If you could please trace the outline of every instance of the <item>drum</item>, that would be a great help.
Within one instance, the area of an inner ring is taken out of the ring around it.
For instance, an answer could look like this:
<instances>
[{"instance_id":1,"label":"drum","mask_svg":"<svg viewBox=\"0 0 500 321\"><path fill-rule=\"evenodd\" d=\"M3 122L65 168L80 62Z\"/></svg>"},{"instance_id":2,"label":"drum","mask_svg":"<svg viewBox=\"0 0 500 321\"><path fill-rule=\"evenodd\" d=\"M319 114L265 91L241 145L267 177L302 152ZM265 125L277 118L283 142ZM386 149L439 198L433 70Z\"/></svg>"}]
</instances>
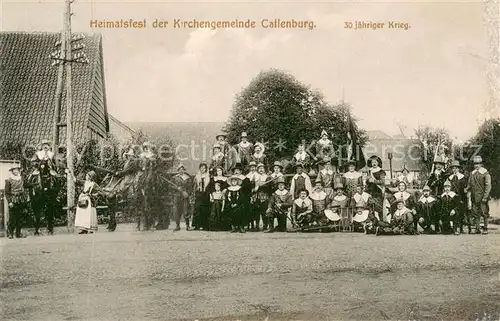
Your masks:
<instances>
[{"instance_id":1,"label":"drum","mask_svg":"<svg viewBox=\"0 0 500 321\"><path fill-rule=\"evenodd\" d=\"M335 212L329 209L328 209L324 211L325 216L331 221L336 222L340 220L341 219L339 215Z\"/></svg>"}]
</instances>

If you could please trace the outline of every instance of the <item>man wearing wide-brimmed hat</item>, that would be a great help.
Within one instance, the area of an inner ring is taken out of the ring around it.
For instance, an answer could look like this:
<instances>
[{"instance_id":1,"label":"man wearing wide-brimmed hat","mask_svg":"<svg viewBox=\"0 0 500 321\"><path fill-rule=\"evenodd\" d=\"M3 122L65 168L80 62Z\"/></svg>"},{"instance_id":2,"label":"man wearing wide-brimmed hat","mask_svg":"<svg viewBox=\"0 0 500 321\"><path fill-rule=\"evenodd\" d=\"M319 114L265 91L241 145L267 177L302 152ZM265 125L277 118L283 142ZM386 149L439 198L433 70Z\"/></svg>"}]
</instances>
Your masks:
<instances>
[{"instance_id":1,"label":"man wearing wide-brimmed hat","mask_svg":"<svg viewBox=\"0 0 500 321\"><path fill-rule=\"evenodd\" d=\"M175 207L174 209L175 213L176 227L173 231L180 231L180 222L183 215L186 223L186 230L190 230L191 211L190 204L190 197L192 193L193 183L191 176L186 172L186 168L184 164L180 163L177 167L178 173L173 177L173 181L177 188L178 193L176 193L174 201Z\"/></svg>"},{"instance_id":2,"label":"man wearing wide-brimmed hat","mask_svg":"<svg viewBox=\"0 0 500 321\"><path fill-rule=\"evenodd\" d=\"M431 191L430 187L426 185L422 190L422 195L419 199L416 204L416 210L417 214L413 224L415 225L417 221L419 226L426 232L430 233L434 233L438 230L436 228L438 224L438 203L436 198L431 195Z\"/></svg>"},{"instance_id":3,"label":"man wearing wide-brimmed hat","mask_svg":"<svg viewBox=\"0 0 500 321\"><path fill-rule=\"evenodd\" d=\"M472 233L471 224L467 209L467 194L466 189L468 184L467 179L463 173L461 173L461 166L459 160L455 160L451 162L451 167L452 173L447 179L451 184L451 190L457 194L459 200L459 204L457 210L457 214L459 218L461 218L459 225L459 229L462 234L463 232L463 225L467 225L469 233Z\"/></svg>"},{"instance_id":4,"label":"man wearing wide-brimmed hat","mask_svg":"<svg viewBox=\"0 0 500 321\"><path fill-rule=\"evenodd\" d=\"M253 152L252 149L253 149L253 145L252 143L248 141L248 136L246 132L242 132L240 137L240 141L236 146L236 148L238 152L239 158L241 162L243 167L246 167L251 160L251 156Z\"/></svg>"},{"instance_id":5,"label":"man wearing wide-brimmed hat","mask_svg":"<svg viewBox=\"0 0 500 321\"><path fill-rule=\"evenodd\" d=\"M20 165L16 165L10 168L11 176L5 180L5 196L9 209L9 220L7 230L7 235L11 240L14 236L17 238L23 238L21 231L25 214L26 207L28 202L28 194L25 189L27 186L21 175L21 169Z\"/></svg>"},{"instance_id":6,"label":"man wearing wide-brimmed hat","mask_svg":"<svg viewBox=\"0 0 500 321\"><path fill-rule=\"evenodd\" d=\"M428 184L432 191L433 195L437 197L442 194L443 190L443 185L446 180L448 176L445 171L445 167L446 161L443 155L441 156L437 156L434 160L434 165L435 167L434 172L432 172L428 180Z\"/></svg>"},{"instance_id":7,"label":"man wearing wide-brimmed hat","mask_svg":"<svg viewBox=\"0 0 500 321\"><path fill-rule=\"evenodd\" d=\"M471 210L474 217L477 235L480 233L480 221L482 216L484 222L483 229L483 234L488 234L489 202L491 187L491 176L487 169L483 167L483 161L481 156L474 156L473 159L474 168L469 177L467 189L468 193L468 208Z\"/></svg>"}]
</instances>

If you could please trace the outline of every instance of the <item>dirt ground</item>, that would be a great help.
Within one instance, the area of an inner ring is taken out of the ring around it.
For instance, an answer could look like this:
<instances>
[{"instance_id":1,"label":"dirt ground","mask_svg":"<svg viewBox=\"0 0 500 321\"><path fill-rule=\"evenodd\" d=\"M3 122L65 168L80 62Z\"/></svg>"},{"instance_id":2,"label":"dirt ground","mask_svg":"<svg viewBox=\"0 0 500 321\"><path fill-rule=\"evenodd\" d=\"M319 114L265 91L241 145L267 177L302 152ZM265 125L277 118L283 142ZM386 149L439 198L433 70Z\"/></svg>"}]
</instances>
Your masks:
<instances>
[{"instance_id":1,"label":"dirt ground","mask_svg":"<svg viewBox=\"0 0 500 321\"><path fill-rule=\"evenodd\" d=\"M0 294L1 320L286 320L499 320L500 304L500 232L495 230L487 236L473 235L368 236L349 233L317 234L281 233L268 234L258 233L234 234L222 232L175 232L169 231L135 232L132 225L120 225L115 233L101 231L93 235L63 235L32 237L16 240L1 239Z\"/></svg>"}]
</instances>

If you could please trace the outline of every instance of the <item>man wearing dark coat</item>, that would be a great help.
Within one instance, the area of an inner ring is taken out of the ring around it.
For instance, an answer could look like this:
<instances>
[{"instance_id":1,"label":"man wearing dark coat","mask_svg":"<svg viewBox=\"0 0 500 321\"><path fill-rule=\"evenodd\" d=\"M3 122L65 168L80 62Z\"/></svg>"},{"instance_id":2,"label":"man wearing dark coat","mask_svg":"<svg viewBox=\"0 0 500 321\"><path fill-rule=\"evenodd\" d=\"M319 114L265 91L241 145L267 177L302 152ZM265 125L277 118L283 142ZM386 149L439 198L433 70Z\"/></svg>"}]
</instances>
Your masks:
<instances>
[{"instance_id":1,"label":"man wearing dark coat","mask_svg":"<svg viewBox=\"0 0 500 321\"><path fill-rule=\"evenodd\" d=\"M438 206L437 199L431 195L431 190L429 186L425 186L422 191L423 195L419 199L416 204L417 219L415 221L423 228L425 232L433 233L437 232L436 227L438 223L438 213L437 215Z\"/></svg>"},{"instance_id":2,"label":"man wearing dark coat","mask_svg":"<svg viewBox=\"0 0 500 321\"><path fill-rule=\"evenodd\" d=\"M469 216L467 212L467 194L466 190L468 182L464 174L460 172L460 161L453 161L451 165L452 173L448 178L451 184L451 190L456 193L458 198L459 202L458 206L456 210L457 219L459 219L459 228L461 233L463 233L463 225L466 224L470 233L472 232L471 225L471 221Z\"/></svg>"},{"instance_id":3,"label":"man wearing dark coat","mask_svg":"<svg viewBox=\"0 0 500 321\"><path fill-rule=\"evenodd\" d=\"M483 166L483 161L481 156L474 156L473 160L474 168L469 177L467 189L468 193L468 207L472 212L475 222L476 230L476 234L480 234L480 221L482 216L484 221L483 234L488 234L489 203L488 202L490 197L491 187L491 174Z\"/></svg>"},{"instance_id":4,"label":"man wearing dark coat","mask_svg":"<svg viewBox=\"0 0 500 321\"><path fill-rule=\"evenodd\" d=\"M458 217L458 212L459 200L458 196L455 192L451 191L451 184L448 180L443 184L444 191L439 198L439 223L442 233L447 234L455 233L455 235L459 235L460 228L459 226L460 220Z\"/></svg>"},{"instance_id":5,"label":"man wearing dark coat","mask_svg":"<svg viewBox=\"0 0 500 321\"><path fill-rule=\"evenodd\" d=\"M447 173L446 173L444 168L445 162L443 158L444 157L436 157L435 161L434 159L435 168L434 172L432 172L428 180L428 184L427 184L431 189L432 193L435 197L439 197L443 192L443 185L446 180L448 177Z\"/></svg>"},{"instance_id":6,"label":"man wearing dark coat","mask_svg":"<svg viewBox=\"0 0 500 321\"><path fill-rule=\"evenodd\" d=\"M266 212L269 218L269 228L270 228L267 232L271 233L275 231L282 232L286 232L287 213L292 206L293 202L293 198L289 191L285 190L285 179L282 175L281 177L277 178L276 183L278 187L276 191L270 195L270 199L268 204L268 208ZM275 229L274 227L274 221L276 217L278 225Z\"/></svg>"}]
</instances>

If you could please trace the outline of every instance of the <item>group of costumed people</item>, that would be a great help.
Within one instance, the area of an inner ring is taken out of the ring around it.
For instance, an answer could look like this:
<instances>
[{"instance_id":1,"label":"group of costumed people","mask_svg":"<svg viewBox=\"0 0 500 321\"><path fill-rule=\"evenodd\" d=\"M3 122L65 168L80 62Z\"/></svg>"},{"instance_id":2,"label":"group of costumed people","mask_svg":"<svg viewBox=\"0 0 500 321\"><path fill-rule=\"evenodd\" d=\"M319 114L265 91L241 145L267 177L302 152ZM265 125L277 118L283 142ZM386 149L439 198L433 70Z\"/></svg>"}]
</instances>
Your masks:
<instances>
[{"instance_id":1,"label":"group of costumed people","mask_svg":"<svg viewBox=\"0 0 500 321\"><path fill-rule=\"evenodd\" d=\"M356 162L347 162L340 171L334 164L335 156L327 133L323 131L321 140L317 142L315 154L305 150L304 144L299 146L290 163L293 168L294 174L285 174L283 161L270 161L265 153L264 144L248 142L247 133L242 133L240 143L230 147L224 134L218 135L210 163L201 163L197 174L192 178L186 171L186 167L180 163L177 168L179 172L174 178L180 188L175 200L176 230L180 230L180 217L185 216L187 229L199 230L243 232L250 231L281 232L287 231L287 221L291 222L293 230L326 230L330 227L376 234L411 234L428 233L461 234L467 225L469 233L487 234L489 211L488 202L491 189L491 176L483 166L482 158L478 156L473 157L474 169L467 178L461 171L461 165L457 160L451 163L450 170L446 170L444 157L436 157L432 172L425 186L421 190L409 191L407 180L402 176L392 184L387 182L381 159L375 155L367 159L367 176L356 169ZM194 207L190 209L189 196L194 195ZM480 222L482 217L484 221L481 232Z\"/></svg>"},{"instance_id":2,"label":"group of costumed people","mask_svg":"<svg viewBox=\"0 0 500 321\"><path fill-rule=\"evenodd\" d=\"M293 230L346 230L377 234L404 234L433 233L460 234L467 225L469 233L488 234L489 200L491 177L480 156L473 157L474 169L467 177L462 171L460 162L453 161L449 169L445 169L445 161L441 158L435 158L433 171L422 190L410 191L405 174L393 184L388 184L380 157L374 156L367 159L367 170L364 176L352 161L340 166L327 132L323 131L313 153L300 144L291 160L272 161L266 156L264 144L249 142L247 133L242 133L239 144L230 145L225 134L217 135L210 163L200 163L198 172L193 176L188 174L183 164L177 165L177 173L165 181L171 185L176 231L181 229L181 220L184 216L187 230L228 231L243 233L250 231L281 232ZM95 171L87 172L84 180L77 180L71 172L63 171L81 186L76 209L75 225L83 235L97 230L97 196L104 196L109 200L116 200L117 194L126 198L136 212L138 230L147 230L156 225L156 229L169 228L170 216L157 199L162 197L155 186L160 173L152 171L157 159L152 144L145 142L139 155L132 149L123 154L126 160L122 171L108 173L101 187L97 184ZM11 177L6 180L5 193L10 210L9 236L21 237L22 213L30 200L29 181L22 178L20 167L11 168ZM50 145L46 142L34 158L35 162L57 163L57 158L49 150ZM116 230L115 209L111 205L108 230ZM287 174L285 168L291 167L293 173ZM481 217L484 222L481 232ZM49 234L53 230L49 224Z\"/></svg>"},{"instance_id":3,"label":"group of costumed people","mask_svg":"<svg viewBox=\"0 0 500 321\"><path fill-rule=\"evenodd\" d=\"M75 211L74 226L79 230L79 234L86 234L95 232L98 228L97 209L99 201L109 206L109 223L107 228L110 232L116 230L116 224L117 194L128 200L129 210L136 211L138 218L138 228L149 229L153 225L155 220L150 211L161 210L152 206L148 207L144 206L145 198L140 196L145 192L151 194L154 175L152 171L156 161L153 145L147 141L143 144L139 156L131 149L122 155L125 159L123 170L116 172L110 172L100 168L108 173L103 181L103 188L96 182L97 174L95 170L86 171L83 179L79 179L66 169L66 150L63 146L59 147L57 155L52 151L51 144L48 140L43 140L31 161L31 170L29 174L22 175L23 169L19 164L10 169L11 176L6 180L5 193L9 209L9 217L7 234L10 239L14 237L21 238L26 236L20 232L25 225L27 211L30 206L35 216L35 230L34 235L40 235L41 220L44 216L47 226L47 232L52 235L54 226L54 213L63 208L62 201L58 197L62 184L56 184L69 177L77 187L77 196Z\"/></svg>"}]
</instances>

